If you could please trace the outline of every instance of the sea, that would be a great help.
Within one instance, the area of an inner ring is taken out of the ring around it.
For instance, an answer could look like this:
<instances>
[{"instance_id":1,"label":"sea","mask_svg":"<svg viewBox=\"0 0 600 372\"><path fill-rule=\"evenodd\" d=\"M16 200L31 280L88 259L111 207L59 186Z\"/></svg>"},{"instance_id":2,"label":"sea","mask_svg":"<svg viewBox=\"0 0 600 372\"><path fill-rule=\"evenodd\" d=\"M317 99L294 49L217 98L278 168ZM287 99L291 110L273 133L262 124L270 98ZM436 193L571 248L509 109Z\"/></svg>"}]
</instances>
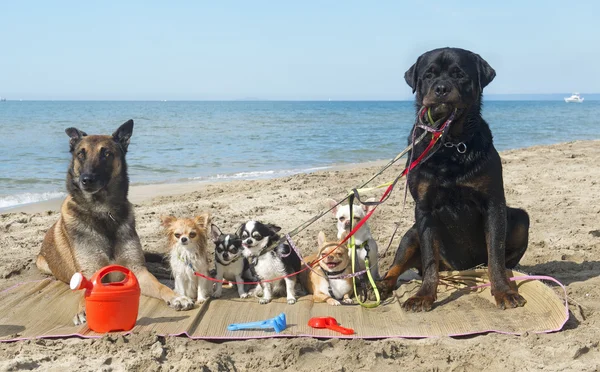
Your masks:
<instances>
[{"instance_id":1,"label":"sea","mask_svg":"<svg viewBox=\"0 0 600 372\"><path fill-rule=\"evenodd\" d=\"M0 211L21 205L65 196L65 178L70 158L66 128L75 127L89 134L111 134L126 120L133 118L135 125L127 156L131 184L202 182L223 180L272 178L344 165L392 158L406 146L408 133L414 122L414 103L409 101L326 101L304 102L270 101L0 101ZM600 101L586 101L580 104L558 101L499 101L484 101L483 115L493 131L495 147L499 150L516 149L530 146L600 138Z\"/></svg>"}]
</instances>

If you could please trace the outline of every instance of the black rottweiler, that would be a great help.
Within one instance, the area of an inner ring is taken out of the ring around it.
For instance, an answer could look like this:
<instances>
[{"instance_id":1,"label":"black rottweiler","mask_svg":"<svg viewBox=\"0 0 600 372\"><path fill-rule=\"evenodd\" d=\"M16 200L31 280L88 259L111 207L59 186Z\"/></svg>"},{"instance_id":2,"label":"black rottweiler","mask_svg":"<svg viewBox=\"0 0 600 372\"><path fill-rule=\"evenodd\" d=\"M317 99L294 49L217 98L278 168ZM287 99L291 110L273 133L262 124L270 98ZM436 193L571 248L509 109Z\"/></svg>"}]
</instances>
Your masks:
<instances>
[{"instance_id":1,"label":"black rottweiler","mask_svg":"<svg viewBox=\"0 0 600 372\"><path fill-rule=\"evenodd\" d=\"M501 160L493 144L490 128L481 116L482 90L495 78L495 72L488 63L475 53L457 48L442 48L427 52L419 57L416 62L405 74L405 80L416 94L417 116L422 106L430 109L431 120L439 123L454 113L455 117L448 132L433 155L425 162L420 164L408 173L408 186L415 203L415 223L402 238L392 266L378 286L386 296L394 289L398 276L411 267L417 267L424 277L420 290L402 305L407 311L430 311L436 298L439 270L464 270L483 264L488 265L493 294L498 307L505 309L524 305L526 300L510 287L505 268L514 268L525 253L528 243L529 216L524 210L506 207ZM427 136L414 149L411 158L416 159L427 147L431 137ZM414 136L422 135L424 129L416 126ZM409 142L414 138L411 131Z\"/></svg>"}]
</instances>

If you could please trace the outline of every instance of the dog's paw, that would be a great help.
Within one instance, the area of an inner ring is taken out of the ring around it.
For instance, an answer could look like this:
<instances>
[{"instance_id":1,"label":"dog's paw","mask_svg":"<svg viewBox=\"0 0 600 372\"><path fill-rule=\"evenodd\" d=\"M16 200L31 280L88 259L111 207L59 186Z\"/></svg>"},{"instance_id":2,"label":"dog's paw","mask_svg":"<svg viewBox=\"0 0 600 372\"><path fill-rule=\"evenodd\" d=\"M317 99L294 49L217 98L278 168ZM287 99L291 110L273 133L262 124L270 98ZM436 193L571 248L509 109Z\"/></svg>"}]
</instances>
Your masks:
<instances>
[{"instance_id":1,"label":"dog's paw","mask_svg":"<svg viewBox=\"0 0 600 372\"><path fill-rule=\"evenodd\" d=\"M332 306L339 306L342 304L339 301L333 298L329 298L326 300L327 304L328 304Z\"/></svg>"},{"instance_id":2,"label":"dog's paw","mask_svg":"<svg viewBox=\"0 0 600 372\"><path fill-rule=\"evenodd\" d=\"M196 304L201 304L205 303L208 299L209 298L198 298L196 302Z\"/></svg>"},{"instance_id":3,"label":"dog's paw","mask_svg":"<svg viewBox=\"0 0 600 372\"><path fill-rule=\"evenodd\" d=\"M406 301L402 304L402 308L406 311L419 312L425 311L429 311L433 308L433 304L436 299L432 296L413 296Z\"/></svg>"},{"instance_id":4,"label":"dog's paw","mask_svg":"<svg viewBox=\"0 0 600 372\"><path fill-rule=\"evenodd\" d=\"M74 325L81 325L86 323L86 314L85 310L78 313L72 318Z\"/></svg>"},{"instance_id":5,"label":"dog's paw","mask_svg":"<svg viewBox=\"0 0 600 372\"><path fill-rule=\"evenodd\" d=\"M292 305L296 303L297 302L296 298L288 298L287 300L287 304Z\"/></svg>"},{"instance_id":6,"label":"dog's paw","mask_svg":"<svg viewBox=\"0 0 600 372\"><path fill-rule=\"evenodd\" d=\"M263 298L259 299L259 304L267 304L271 302L271 299L270 299Z\"/></svg>"},{"instance_id":7,"label":"dog's paw","mask_svg":"<svg viewBox=\"0 0 600 372\"><path fill-rule=\"evenodd\" d=\"M343 304L350 305L354 304L354 300L351 298L347 298L342 300Z\"/></svg>"},{"instance_id":8,"label":"dog's paw","mask_svg":"<svg viewBox=\"0 0 600 372\"><path fill-rule=\"evenodd\" d=\"M188 297L184 296L177 296L179 297L174 297L174 298L167 302L168 306L178 311L192 309L194 306L194 301Z\"/></svg>"},{"instance_id":9,"label":"dog's paw","mask_svg":"<svg viewBox=\"0 0 600 372\"><path fill-rule=\"evenodd\" d=\"M220 298L222 295L222 291L215 291L212 295L213 298Z\"/></svg>"},{"instance_id":10,"label":"dog's paw","mask_svg":"<svg viewBox=\"0 0 600 372\"><path fill-rule=\"evenodd\" d=\"M240 293L240 298L244 299L249 297L249 294L247 293L242 293L241 295Z\"/></svg>"},{"instance_id":11,"label":"dog's paw","mask_svg":"<svg viewBox=\"0 0 600 372\"><path fill-rule=\"evenodd\" d=\"M524 306L527 301L516 291L510 290L506 292L502 292L494 294L495 298L497 307L504 310L505 309L520 307Z\"/></svg>"}]
</instances>

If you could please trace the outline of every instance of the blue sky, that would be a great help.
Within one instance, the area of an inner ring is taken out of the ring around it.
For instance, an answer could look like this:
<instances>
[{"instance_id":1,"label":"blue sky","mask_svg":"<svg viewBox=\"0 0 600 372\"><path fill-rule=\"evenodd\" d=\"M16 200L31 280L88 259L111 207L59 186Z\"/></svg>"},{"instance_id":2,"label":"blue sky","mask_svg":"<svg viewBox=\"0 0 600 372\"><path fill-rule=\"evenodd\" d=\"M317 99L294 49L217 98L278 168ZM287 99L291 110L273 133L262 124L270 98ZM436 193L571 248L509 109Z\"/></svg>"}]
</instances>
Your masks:
<instances>
[{"instance_id":1,"label":"blue sky","mask_svg":"<svg viewBox=\"0 0 600 372\"><path fill-rule=\"evenodd\" d=\"M85 1L15 1L3 1L0 7L0 95L14 99L247 99L408 99L412 94L402 76L422 52L441 46L457 46L477 52L495 68L498 76L486 90L488 94L587 92L600 92L599 62L600 58L600 1L307 1Z\"/></svg>"}]
</instances>

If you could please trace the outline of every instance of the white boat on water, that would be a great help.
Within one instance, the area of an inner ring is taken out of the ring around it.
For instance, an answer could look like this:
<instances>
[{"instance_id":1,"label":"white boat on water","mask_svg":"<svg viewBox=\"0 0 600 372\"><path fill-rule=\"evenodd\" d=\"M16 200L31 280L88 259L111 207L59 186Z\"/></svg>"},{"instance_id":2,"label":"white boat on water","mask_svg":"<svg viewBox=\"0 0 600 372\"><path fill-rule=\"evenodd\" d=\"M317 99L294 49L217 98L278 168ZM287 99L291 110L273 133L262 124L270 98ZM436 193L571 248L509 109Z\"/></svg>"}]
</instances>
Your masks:
<instances>
[{"instance_id":1,"label":"white boat on water","mask_svg":"<svg viewBox=\"0 0 600 372\"><path fill-rule=\"evenodd\" d=\"M564 98L565 102L569 103L573 102L578 103L582 103L584 99L585 98L580 97L580 94L578 93L573 93L572 96L567 98L567 97Z\"/></svg>"}]
</instances>

